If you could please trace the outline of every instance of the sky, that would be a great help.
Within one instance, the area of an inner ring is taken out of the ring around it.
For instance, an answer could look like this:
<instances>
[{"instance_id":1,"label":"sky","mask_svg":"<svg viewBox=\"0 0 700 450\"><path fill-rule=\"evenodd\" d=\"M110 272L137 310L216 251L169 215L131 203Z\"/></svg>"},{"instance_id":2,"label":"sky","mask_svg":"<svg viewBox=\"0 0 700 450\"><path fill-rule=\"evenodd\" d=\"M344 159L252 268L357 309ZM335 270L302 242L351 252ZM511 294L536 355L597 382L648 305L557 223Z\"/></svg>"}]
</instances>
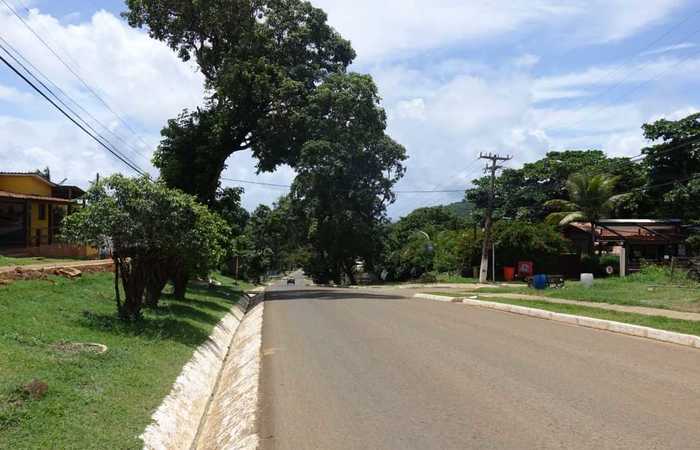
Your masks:
<instances>
[{"instance_id":1,"label":"sky","mask_svg":"<svg viewBox=\"0 0 700 450\"><path fill-rule=\"evenodd\" d=\"M461 190L482 173L485 162L476 159L481 151L514 156L506 165L513 168L540 158L549 150L599 148L614 156L636 156L646 144L640 125L660 118L677 119L699 110L700 96L700 2L685 0L434 0L430 2L410 0L316 0L311 3L327 11L329 23L351 41L358 55L350 70L373 75L388 115L388 133L408 149L407 174L396 186L397 190ZM183 109L199 106L204 95L202 76L192 64L181 62L167 46L132 28L120 16L125 4L116 0L4 0L68 63L66 68L0 0L0 44L13 47L102 124L93 126L116 143L137 165L157 175L149 160L159 141L161 127ZM97 175L132 172L45 102L4 65L0 69L0 170L24 171L50 167L53 180L86 187ZM229 159L223 177L277 184L290 184L295 174L288 166L267 174L256 174L255 163L249 152L237 152ZM400 194L388 212L395 219L418 207L458 202L464 194L454 193ZM285 189L245 184L244 206L251 210L261 203L271 204Z\"/></svg>"}]
</instances>

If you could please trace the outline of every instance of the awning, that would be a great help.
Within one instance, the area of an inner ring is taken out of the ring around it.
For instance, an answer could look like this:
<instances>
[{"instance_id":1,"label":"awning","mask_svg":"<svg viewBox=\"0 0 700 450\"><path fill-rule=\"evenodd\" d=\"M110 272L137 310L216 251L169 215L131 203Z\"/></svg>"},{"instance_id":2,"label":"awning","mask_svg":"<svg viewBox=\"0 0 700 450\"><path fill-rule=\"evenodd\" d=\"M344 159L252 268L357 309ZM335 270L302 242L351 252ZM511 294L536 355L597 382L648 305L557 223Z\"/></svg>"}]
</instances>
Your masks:
<instances>
[{"instance_id":1,"label":"awning","mask_svg":"<svg viewBox=\"0 0 700 450\"><path fill-rule=\"evenodd\" d=\"M69 205L70 204L75 204L75 201L71 200L53 197L47 197L27 194L23 194L0 190L0 199L32 200L46 203L61 204Z\"/></svg>"}]
</instances>

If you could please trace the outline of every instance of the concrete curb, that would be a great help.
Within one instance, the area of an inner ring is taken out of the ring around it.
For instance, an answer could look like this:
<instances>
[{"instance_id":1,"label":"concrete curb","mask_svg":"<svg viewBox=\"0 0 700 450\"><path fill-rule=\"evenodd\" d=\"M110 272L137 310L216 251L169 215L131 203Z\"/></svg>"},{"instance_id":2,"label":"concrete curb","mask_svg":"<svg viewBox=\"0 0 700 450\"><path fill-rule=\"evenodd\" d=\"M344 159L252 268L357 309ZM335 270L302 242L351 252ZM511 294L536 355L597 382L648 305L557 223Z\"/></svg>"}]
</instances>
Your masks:
<instances>
[{"instance_id":1,"label":"concrete curb","mask_svg":"<svg viewBox=\"0 0 700 450\"><path fill-rule=\"evenodd\" d=\"M230 350L230 355L226 358L215 390L192 449L197 450L254 450L258 448L260 440L257 431L258 394L261 365L262 327L264 308L264 302L260 302L246 315L234 337Z\"/></svg>"},{"instance_id":2,"label":"concrete curb","mask_svg":"<svg viewBox=\"0 0 700 450\"><path fill-rule=\"evenodd\" d=\"M225 360L234 341L237 331L245 316L246 311L251 300L246 296L242 296L240 300L215 327L208 340L196 349L191 359L183 368L168 395L153 414L151 423L140 437L144 443L144 450L189 450L193 446L214 391Z\"/></svg>"},{"instance_id":3,"label":"concrete curb","mask_svg":"<svg viewBox=\"0 0 700 450\"><path fill-rule=\"evenodd\" d=\"M447 302L459 303L538 318L566 323L579 326L650 339L663 342L676 344L700 349L700 337L696 336L614 321L560 313L539 309L508 304L463 298L417 293L414 298L424 299Z\"/></svg>"}]
</instances>

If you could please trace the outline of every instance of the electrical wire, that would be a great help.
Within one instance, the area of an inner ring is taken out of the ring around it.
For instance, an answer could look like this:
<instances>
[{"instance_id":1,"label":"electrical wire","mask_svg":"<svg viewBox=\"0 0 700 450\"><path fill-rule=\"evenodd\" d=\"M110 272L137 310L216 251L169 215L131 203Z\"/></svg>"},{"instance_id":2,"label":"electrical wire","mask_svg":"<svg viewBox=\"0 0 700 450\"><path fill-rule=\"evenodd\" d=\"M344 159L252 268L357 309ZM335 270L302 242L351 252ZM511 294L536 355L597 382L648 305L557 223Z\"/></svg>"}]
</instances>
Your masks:
<instances>
[{"instance_id":1,"label":"electrical wire","mask_svg":"<svg viewBox=\"0 0 700 450\"><path fill-rule=\"evenodd\" d=\"M91 124L87 121L70 106L65 102L49 87L30 70L20 60L7 50L4 45L0 42L0 49L3 51L30 76L46 90L49 93L65 108L70 112L86 126L91 131L96 135L100 137L103 142L108 144L112 149L130 162L135 165L135 163L122 152L116 148L116 146L95 129L93 128ZM1 36L0 41L6 42ZM20 57L21 57L21 53L17 53ZM25 57L23 59L28 62ZM77 104L74 100L73 103Z\"/></svg>"},{"instance_id":2,"label":"electrical wire","mask_svg":"<svg viewBox=\"0 0 700 450\"><path fill-rule=\"evenodd\" d=\"M61 62L81 83L91 94L93 96L101 103L138 139L147 147L151 147L143 139L128 123L125 119L110 106L108 102L101 97L76 70L73 69L35 29L6 1L8 0L0 0L11 13L22 22L23 25Z\"/></svg>"},{"instance_id":3,"label":"electrical wire","mask_svg":"<svg viewBox=\"0 0 700 450\"><path fill-rule=\"evenodd\" d=\"M0 60L25 82L67 118L82 130L86 134L94 140L101 146L127 166L136 172L140 175L144 174L143 170L117 152L112 149L104 143L63 109L15 67L4 57L0 54Z\"/></svg>"}]
</instances>

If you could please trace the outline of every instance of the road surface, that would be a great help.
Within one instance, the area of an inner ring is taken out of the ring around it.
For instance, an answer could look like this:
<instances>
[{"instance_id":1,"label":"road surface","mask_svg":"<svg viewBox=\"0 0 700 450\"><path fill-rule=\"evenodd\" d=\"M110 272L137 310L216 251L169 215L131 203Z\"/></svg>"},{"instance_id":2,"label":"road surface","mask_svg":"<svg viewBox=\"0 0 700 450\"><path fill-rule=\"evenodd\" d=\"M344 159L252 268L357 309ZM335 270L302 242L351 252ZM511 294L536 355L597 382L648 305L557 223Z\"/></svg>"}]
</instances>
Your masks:
<instances>
[{"instance_id":1,"label":"road surface","mask_svg":"<svg viewBox=\"0 0 700 450\"><path fill-rule=\"evenodd\" d=\"M565 448L700 449L700 350L457 304L400 298L399 294L308 287L299 279L296 286L278 285L271 290L264 312L260 434L264 449L289 450L399 449L404 450Z\"/></svg>"}]
</instances>

